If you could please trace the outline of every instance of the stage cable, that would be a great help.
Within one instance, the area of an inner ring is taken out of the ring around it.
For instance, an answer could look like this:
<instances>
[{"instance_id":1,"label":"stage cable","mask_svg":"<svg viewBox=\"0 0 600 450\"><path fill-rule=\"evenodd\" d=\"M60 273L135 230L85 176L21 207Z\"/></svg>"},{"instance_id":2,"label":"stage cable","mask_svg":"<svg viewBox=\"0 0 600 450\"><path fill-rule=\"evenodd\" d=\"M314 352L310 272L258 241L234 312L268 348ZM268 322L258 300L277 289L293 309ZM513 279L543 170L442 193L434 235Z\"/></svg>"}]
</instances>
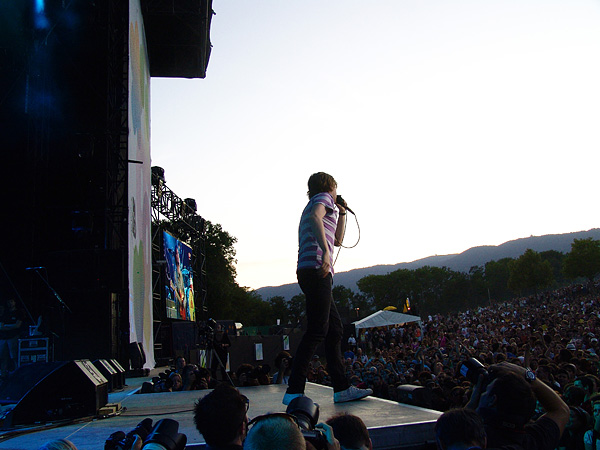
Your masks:
<instances>
[{"instance_id":1,"label":"stage cable","mask_svg":"<svg viewBox=\"0 0 600 450\"><path fill-rule=\"evenodd\" d=\"M135 414L131 414L123 413L119 415L122 417L139 417L162 416L167 416L173 414L185 413L194 411L193 407L192 409L185 409L171 410L158 413ZM147 394L143 394L141 395L145 395Z\"/></svg>"}]
</instances>

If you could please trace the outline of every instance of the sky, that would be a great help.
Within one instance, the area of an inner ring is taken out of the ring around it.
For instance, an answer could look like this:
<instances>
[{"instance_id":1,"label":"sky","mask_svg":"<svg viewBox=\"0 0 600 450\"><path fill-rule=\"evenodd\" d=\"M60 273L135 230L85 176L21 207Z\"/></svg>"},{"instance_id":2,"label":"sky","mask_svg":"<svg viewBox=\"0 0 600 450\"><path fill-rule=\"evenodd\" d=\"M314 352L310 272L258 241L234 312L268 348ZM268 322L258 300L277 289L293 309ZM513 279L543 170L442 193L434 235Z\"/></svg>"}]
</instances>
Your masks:
<instances>
[{"instance_id":1,"label":"sky","mask_svg":"<svg viewBox=\"0 0 600 450\"><path fill-rule=\"evenodd\" d=\"M151 164L164 167L167 186L182 198L195 197L200 215L236 237L237 283L252 289L295 282L298 221L307 200L307 180L312 173L322 171L333 174L341 194L357 216L348 216L345 245L337 255L336 272L382 264L396 264L434 255L458 253L477 245L494 245L524 237L586 230L600 226L598 175L600 153L600 0L302 0L214 0L211 33L212 51L205 79L151 79Z\"/></svg>"}]
</instances>

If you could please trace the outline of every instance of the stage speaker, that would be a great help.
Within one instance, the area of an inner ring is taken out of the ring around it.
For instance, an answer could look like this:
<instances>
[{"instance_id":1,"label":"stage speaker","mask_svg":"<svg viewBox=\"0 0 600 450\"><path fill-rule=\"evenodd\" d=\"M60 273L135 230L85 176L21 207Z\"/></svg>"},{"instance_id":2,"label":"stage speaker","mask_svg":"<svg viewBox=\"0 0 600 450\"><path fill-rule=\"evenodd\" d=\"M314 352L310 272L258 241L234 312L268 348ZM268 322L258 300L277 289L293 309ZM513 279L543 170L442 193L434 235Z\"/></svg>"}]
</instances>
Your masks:
<instances>
[{"instance_id":1,"label":"stage speaker","mask_svg":"<svg viewBox=\"0 0 600 450\"><path fill-rule=\"evenodd\" d=\"M125 370L121 365L116 359L110 359L109 362L115 370L117 374L115 378L115 384L114 388L117 389L122 389L125 385Z\"/></svg>"},{"instance_id":2,"label":"stage speaker","mask_svg":"<svg viewBox=\"0 0 600 450\"><path fill-rule=\"evenodd\" d=\"M111 392L118 388L117 386L118 382L117 376L118 376L116 369L110 364L110 362L104 359L99 359L92 362L96 368L108 381L108 392Z\"/></svg>"},{"instance_id":3,"label":"stage speaker","mask_svg":"<svg viewBox=\"0 0 600 450\"><path fill-rule=\"evenodd\" d=\"M417 406L428 408L431 408L432 399L431 397L431 393L426 387L406 384L397 387L397 391L398 401L401 403Z\"/></svg>"},{"instance_id":4,"label":"stage speaker","mask_svg":"<svg viewBox=\"0 0 600 450\"><path fill-rule=\"evenodd\" d=\"M89 360L76 360L65 362L33 363L21 367L11 374L4 384L0 388L0 405L15 405L3 418L2 429L12 428L18 425L25 425L78 418L97 415L99 409L108 403L108 381L94 366Z\"/></svg>"},{"instance_id":5,"label":"stage speaker","mask_svg":"<svg viewBox=\"0 0 600 450\"><path fill-rule=\"evenodd\" d=\"M128 347L129 349L129 357L132 370L133 369L142 369L146 361L145 353L143 349L142 343L135 342L131 342Z\"/></svg>"}]
</instances>

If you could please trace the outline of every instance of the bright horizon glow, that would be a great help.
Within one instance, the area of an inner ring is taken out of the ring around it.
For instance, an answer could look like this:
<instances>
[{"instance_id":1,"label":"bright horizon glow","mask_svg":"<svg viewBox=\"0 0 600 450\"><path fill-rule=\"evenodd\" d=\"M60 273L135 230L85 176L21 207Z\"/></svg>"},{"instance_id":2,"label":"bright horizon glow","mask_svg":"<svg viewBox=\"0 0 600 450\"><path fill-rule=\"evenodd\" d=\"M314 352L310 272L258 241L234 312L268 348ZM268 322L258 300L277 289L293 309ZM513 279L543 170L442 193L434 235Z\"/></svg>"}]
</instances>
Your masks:
<instances>
[{"instance_id":1,"label":"bright horizon glow","mask_svg":"<svg viewBox=\"0 0 600 450\"><path fill-rule=\"evenodd\" d=\"M381 264L396 264L430 256L457 253L478 245L496 245L526 236L565 233L600 227L597 174L600 157L600 3L591 0L417 1L377 0L368 4L344 0L291 2L269 1L214 0L211 36L213 47L206 80L151 79L151 164L164 167L167 185L181 198L196 198L199 214L237 238L237 283L254 289L295 282L298 220L306 201L307 180L311 173L324 170L337 178L338 190L357 214L362 234L355 249L342 249L334 269L338 272ZM356 243L357 231L353 216L349 215L345 246Z\"/></svg>"}]
</instances>

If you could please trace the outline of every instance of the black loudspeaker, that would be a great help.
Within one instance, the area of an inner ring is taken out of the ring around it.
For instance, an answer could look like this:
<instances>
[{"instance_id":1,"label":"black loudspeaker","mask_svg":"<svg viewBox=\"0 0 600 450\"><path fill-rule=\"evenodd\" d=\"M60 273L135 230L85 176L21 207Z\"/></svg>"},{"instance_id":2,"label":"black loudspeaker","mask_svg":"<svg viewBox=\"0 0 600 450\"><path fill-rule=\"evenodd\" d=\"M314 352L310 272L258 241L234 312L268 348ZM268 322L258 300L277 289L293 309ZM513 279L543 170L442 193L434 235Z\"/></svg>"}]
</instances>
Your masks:
<instances>
[{"instance_id":1,"label":"black loudspeaker","mask_svg":"<svg viewBox=\"0 0 600 450\"><path fill-rule=\"evenodd\" d=\"M114 388L117 389L121 389L126 385L125 382L125 370L121 365L116 359L110 359L109 362L115 370L117 374L115 378L115 384Z\"/></svg>"},{"instance_id":2,"label":"black loudspeaker","mask_svg":"<svg viewBox=\"0 0 600 450\"><path fill-rule=\"evenodd\" d=\"M116 386L118 382L117 377L117 372L110 362L104 359L99 359L92 362L96 368L108 381L108 392L112 392L119 387Z\"/></svg>"},{"instance_id":3,"label":"black loudspeaker","mask_svg":"<svg viewBox=\"0 0 600 450\"><path fill-rule=\"evenodd\" d=\"M99 409L108 403L108 381L94 366L89 360L77 360L65 362L35 363L22 366L13 373L0 388L0 405L16 405L6 415L2 424L3 429L13 428L18 425L25 425L70 419L97 415Z\"/></svg>"},{"instance_id":4,"label":"black loudspeaker","mask_svg":"<svg viewBox=\"0 0 600 450\"><path fill-rule=\"evenodd\" d=\"M146 360L144 352L141 343L135 342L131 342L129 345L129 355L131 367L133 369L142 369L144 364Z\"/></svg>"},{"instance_id":5,"label":"black loudspeaker","mask_svg":"<svg viewBox=\"0 0 600 450\"><path fill-rule=\"evenodd\" d=\"M144 364L145 366L146 361L147 361L144 349L143 344L142 342L138 342L138 344L142 360L142 368Z\"/></svg>"},{"instance_id":6,"label":"black loudspeaker","mask_svg":"<svg viewBox=\"0 0 600 450\"><path fill-rule=\"evenodd\" d=\"M406 384L407 385L401 385L397 387L398 402L402 403L417 406L428 408L431 408L432 400L431 396L431 392L423 386L419 386Z\"/></svg>"}]
</instances>

